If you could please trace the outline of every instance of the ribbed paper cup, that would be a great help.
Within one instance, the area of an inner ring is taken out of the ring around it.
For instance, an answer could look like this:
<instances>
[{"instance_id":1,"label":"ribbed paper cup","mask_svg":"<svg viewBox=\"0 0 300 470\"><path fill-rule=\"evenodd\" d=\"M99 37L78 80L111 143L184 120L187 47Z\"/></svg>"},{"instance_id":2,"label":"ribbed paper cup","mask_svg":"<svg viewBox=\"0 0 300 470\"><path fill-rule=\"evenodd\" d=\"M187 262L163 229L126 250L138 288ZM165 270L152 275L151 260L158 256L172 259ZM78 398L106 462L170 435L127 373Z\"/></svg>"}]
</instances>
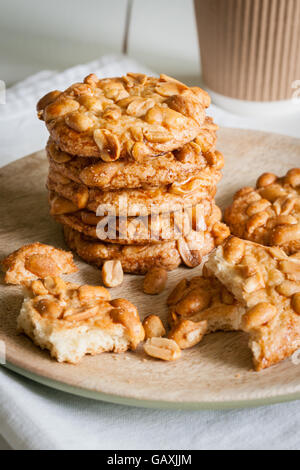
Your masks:
<instances>
[{"instance_id":1,"label":"ribbed paper cup","mask_svg":"<svg viewBox=\"0 0 300 470\"><path fill-rule=\"evenodd\" d=\"M292 86L295 81L300 79L300 0L194 0L202 63L203 77L206 84L211 90L223 95L234 98L253 101L273 101L284 100L292 98L294 92Z\"/></svg>"}]
</instances>

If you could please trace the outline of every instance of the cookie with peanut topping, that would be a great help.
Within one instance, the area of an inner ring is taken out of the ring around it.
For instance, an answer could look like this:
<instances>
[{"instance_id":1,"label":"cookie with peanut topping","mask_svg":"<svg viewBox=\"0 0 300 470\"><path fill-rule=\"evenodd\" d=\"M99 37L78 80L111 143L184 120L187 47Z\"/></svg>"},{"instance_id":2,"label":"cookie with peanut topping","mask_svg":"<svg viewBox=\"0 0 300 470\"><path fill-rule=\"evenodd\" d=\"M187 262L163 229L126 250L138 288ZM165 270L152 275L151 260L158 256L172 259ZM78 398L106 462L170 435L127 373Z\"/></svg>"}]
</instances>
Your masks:
<instances>
[{"instance_id":1,"label":"cookie with peanut topping","mask_svg":"<svg viewBox=\"0 0 300 470\"><path fill-rule=\"evenodd\" d=\"M207 334L218 331L236 331L240 330L241 324L241 319L244 309L229 291L216 278L202 275L204 276L197 276L189 280L185 279L181 280L170 295L167 302L169 309L169 323L172 328L172 332L182 331L187 329L191 330L190 323L186 322L193 322L203 330L203 325L206 321L205 334Z\"/></svg>"},{"instance_id":2,"label":"cookie with peanut topping","mask_svg":"<svg viewBox=\"0 0 300 470\"><path fill-rule=\"evenodd\" d=\"M203 170L199 176L193 176L181 183L174 182L170 185L144 189L124 189L103 191L97 188L90 188L83 184L76 183L50 168L48 177L47 186L50 192L70 201L69 208L69 212L75 212L76 210L85 209L96 213L100 205L104 213L109 212L113 215L120 216L134 217L139 215L146 216L152 213L168 213L178 211L186 208L195 206L205 199L212 199L216 193L216 187L221 178L221 172L209 168ZM52 212L59 211L59 204L56 204L56 209L52 208Z\"/></svg>"},{"instance_id":3,"label":"cookie with peanut topping","mask_svg":"<svg viewBox=\"0 0 300 470\"><path fill-rule=\"evenodd\" d=\"M224 166L224 158L221 153L211 148L203 152L198 142L201 137L197 137L194 141L185 145L180 149L169 152L159 157L146 157L140 162L130 160L128 161L120 160L113 162L107 162L94 158L75 157L65 152L60 151L56 144L50 139L47 145L47 153L51 169L79 184L84 184L89 187L94 187L104 190L145 188L171 184L175 182L184 182L192 176L200 175L205 168L209 167L219 171Z\"/></svg>"},{"instance_id":4,"label":"cookie with peanut topping","mask_svg":"<svg viewBox=\"0 0 300 470\"><path fill-rule=\"evenodd\" d=\"M225 221L229 226L233 235L245 239L264 245L271 246L279 246L288 254L297 253L300 249L300 168L291 169L284 177L278 177L271 173L265 173L259 178L255 189L246 187L237 192L232 205L225 211Z\"/></svg>"},{"instance_id":5,"label":"cookie with peanut topping","mask_svg":"<svg viewBox=\"0 0 300 470\"><path fill-rule=\"evenodd\" d=\"M132 303L124 299L111 300L109 292L101 286L80 286L76 284L65 282L60 277L49 277L41 281L35 281L28 283L25 297L18 320L18 329L32 339L34 343L43 349L48 349L52 357L59 362L78 363L86 355L95 355L107 351L120 353L130 349L135 349L144 338L144 330L136 308Z\"/></svg>"},{"instance_id":6,"label":"cookie with peanut topping","mask_svg":"<svg viewBox=\"0 0 300 470\"><path fill-rule=\"evenodd\" d=\"M113 218L104 216L98 218L95 213L84 210L68 214L53 215L56 221L90 237L110 243L116 243L126 245L143 245L149 243L160 243L166 241L172 241L189 235L192 230L201 231L207 231L207 223L211 223L211 219L220 220L220 211L211 200L205 200L193 208L168 214L155 214L151 216L143 217L121 217Z\"/></svg>"},{"instance_id":7,"label":"cookie with peanut topping","mask_svg":"<svg viewBox=\"0 0 300 470\"><path fill-rule=\"evenodd\" d=\"M128 273L143 274L147 273L152 267L161 267L169 271L176 269L180 264L184 264L189 267L193 268L201 264L203 257L209 253L220 243L229 236L229 228L219 221L211 225L210 230L203 232L192 231L187 237L172 241L153 244L137 245L124 245L108 243L104 241L96 240L86 236L64 225L64 233L66 242L70 249L76 252L82 259L91 264L100 267L106 261L111 259L120 260L124 271Z\"/></svg>"},{"instance_id":8,"label":"cookie with peanut topping","mask_svg":"<svg viewBox=\"0 0 300 470\"><path fill-rule=\"evenodd\" d=\"M47 277L48 276L58 276L64 274L70 274L78 271L78 269L74 263L72 253L61 250L54 247L36 242L36 243L23 246L12 253L2 261L2 266L5 272L5 282L9 284L21 285L25 282Z\"/></svg>"},{"instance_id":9,"label":"cookie with peanut topping","mask_svg":"<svg viewBox=\"0 0 300 470\"><path fill-rule=\"evenodd\" d=\"M267 247L232 236L224 244L219 246L209 257L206 267L209 273L214 275L228 289L243 308L245 312L241 319L241 329L250 334L250 347L253 353L256 370L261 370L269 367L291 356L300 346L300 260L299 253L289 256L281 249L277 247Z\"/></svg>"},{"instance_id":10,"label":"cookie with peanut topping","mask_svg":"<svg viewBox=\"0 0 300 470\"><path fill-rule=\"evenodd\" d=\"M179 148L197 137L205 120L205 110L210 104L209 94L197 87L190 88L165 74L158 78L130 73L123 77L100 79L94 74L89 75L82 83L76 83L63 92L56 91L48 94L40 100L37 106L39 119L44 120L52 138L56 142L60 149L73 155L88 157L96 157L108 162L128 157L139 160L145 156L154 156Z\"/></svg>"}]
</instances>

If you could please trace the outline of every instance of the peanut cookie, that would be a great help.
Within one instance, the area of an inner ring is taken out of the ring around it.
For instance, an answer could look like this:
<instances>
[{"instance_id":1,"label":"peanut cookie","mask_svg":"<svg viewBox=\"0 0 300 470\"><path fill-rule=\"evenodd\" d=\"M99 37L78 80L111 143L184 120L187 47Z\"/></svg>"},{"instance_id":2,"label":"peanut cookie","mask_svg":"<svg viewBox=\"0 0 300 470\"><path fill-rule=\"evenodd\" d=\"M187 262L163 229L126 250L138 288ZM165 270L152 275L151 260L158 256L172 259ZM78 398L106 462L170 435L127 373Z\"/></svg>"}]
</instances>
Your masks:
<instances>
[{"instance_id":1,"label":"peanut cookie","mask_svg":"<svg viewBox=\"0 0 300 470\"><path fill-rule=\"evenodd\" d=\"M228 290L216 278L212 277L197 276L189 280L184 279L178 284L170 295L167 302L169 307L169 323L172 328L179 325L186 328L186 326L183 322L189 321L198 324L207 321L206 334L218 331L237 331L241 329L241 317L245 310Z\"/></svg>"},{"instance_id":2,"label":"peanut cookie","mask_svg":"<svg viewBox=\"0 0 300 470\"><path fill-rule=\"evenodd\" d=\"M173 183L172 185L156 188L106 191L102 191L97 188L89 188L85 185L76 183L56 172L50 169L47 184L49 191L72 202L75 208L72 212L76 210L85 208L96 213L100 205L104 215L109 211L112 215L134 217L139 215L146 216L152 213L166 213L175 212L186 208L195 206L200 203L204 199L211 199L215 196L217 184L221 178L221 172L210 169L203 170L200 177L192 177L188 180L182 183Z\"/></svg>"},{"instance_id":3,"label":"peanut cookie","mask_svg":"<svg viewBox=\"0 0 300 470\"><path fill-rule=\"evenodd\" d=\"M231 237L211 254L206 265L207 272L213 274L230 291L245 310L241 320L241 329L250 333L250 347L253 353L256 370L261 370L269 367L292 355L300 346L300 258L299 254L288 256L284 251L277 247L266 247L234 237Z\"/></svg>"},{"instance_id":4,"label":"peanut cookie","mask_svg":"<svg viewBox=\"0 0 300 470\"><path fill-rule=\"evenodd\" d=\"M222 169L224 162L223 156L220 152L210 150L204 153L202 153L199 145L195 141L185 145L182 149L165 154L158 157L150 157L144 158L142 162L128 161L104 162L94 158L90 158L74 157L59 150L54 142L50 140L47 146L47 153L51 169L79 184L84 184L89 187L94 187L104 190L145 188L171 184L175 182L183 182L193 176L201 176L201 172L208 167L218 170Z\"/></svg>"},{"instance_id":5,"label":"peanut cookie","mask_svg":"<svg viewBox=\"0 0 300 470\"><path fill-rule=\"evenodd\" d=\"M36 243L24 246L12 253L2 261L2 265L5 272L5 282L11 284L20 285L25 282L47 277L48 276L57 276L63 274L70 274L78 271L78 269L74 263L72 253L67 252L42 243Z\"/></svg>"},{"instance_id":6,"label":"peanut cookie","mask_svg":"<svg viewBox=\"0 0 300 470\"><path fill-rule=\"evenodd\" d=\"M218 209L214 207L212 201L204 201L196 207L181 212L177 212L170 214L161 214L145 217L116 218L106 217L97 217L95 213L83 210L72 214L53 215L56 221L90 237L105 241L109 243L144 245L148 243L158 243L175 240L184 236L188 236L193 228L197 231L206 230L206 220L216 213L215 221L220 220Z\"/></svg>"},{"instance_id":7,"label":"peanut cookie","mask_svg":"<svg viewBox=\"0 0 300 470\"><path fill-rule=\"evenodd\" d=\"M209 94L197 87L191 88L165 75L156 78L138 74L128 74L124 77L118 78L99 79L93 74L85 78L83 83L76 83L63 92L51 92L39 101L37 108L39 117L44 120L52 138L62 150L73 155L88 157L97 157L108 162L129 157L138 161L145 156L153 156L179 148L197 137L205 120L205 109L210 103Z\"/></svg>"},{"instance_id":8,"label":"peanut cookie","mask_svg":"<svg viewBox=\"0 0 300 470\"><path fill-rule=\"evenodd\" d=\"M300 251L300 169L292 169L285 176L280 178L273 174L269 173L263 174L257 181L256 189L248 187L238 191L235 196L233 204L225 211L225 221L229 226L232 233L238 237L269 246L279 246L288 254L292 254Z\"/></svg>"},{"instance_id":9,"label":"peanut cookie","mask_svg":"<svg viewBox=\"0 0 300 470\"><path fill-rule=\"evenodd\" d=\"M120 353L130 349L135 349L144 338L144 331L136 307L125 299L118 299L111 301L109 293L105 288L67 283L57 277L49 277L41 281L34 281L28 284L27 293L18 318L18 329L30 337L34 343L43 349L48 349L53 357L59 362L78 363L86 354L94 355L107 351Z\"/></svg>"},{"instance_id":10,"label":"peanut cookie","mask_svg":"<svg viewBox=\"0 0 300 470\"><path fill-rule=\"evenodd\" d=\"M161 267L169 271L176 269L182 263L189 267L197 267L201 262L203 257L212 251L217 244L222 242L229 233L224 229L224 225L217 221L214 225L211 231L201 232L191 232L188 237L174 241L155 244L139 245L129 245L111 244L93 240L64 225L64 232L67 245L88 263L101 267L106 260L120 260L124 271L128 273L144 274L154 267Z\"/></svg>"}]
</instances>

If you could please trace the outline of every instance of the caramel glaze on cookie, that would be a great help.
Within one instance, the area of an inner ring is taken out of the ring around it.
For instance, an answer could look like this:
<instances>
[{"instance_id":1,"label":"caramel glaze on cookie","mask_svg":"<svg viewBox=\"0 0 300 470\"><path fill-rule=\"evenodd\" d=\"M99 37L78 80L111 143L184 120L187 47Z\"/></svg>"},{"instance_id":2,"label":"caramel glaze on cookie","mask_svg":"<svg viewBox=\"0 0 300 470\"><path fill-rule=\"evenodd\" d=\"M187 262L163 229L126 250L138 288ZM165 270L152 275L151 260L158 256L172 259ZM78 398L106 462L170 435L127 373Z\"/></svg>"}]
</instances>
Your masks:
<instances>
[{"instance_id":1,"label":"caramel glaze on cookie","mask_svg":"<svg viewBox=\"0 0 300 470\"><path fill-rule=\"evenodd\" d=\"M49 93L39 101L37 108L40 119L44 120L52 138L56 142L60 149L73 155L100 158L107 162L129 157L139 161L146 156L155 156L181 147L197 137L205 120L205 110L210 104L209 94L197 87L188 87L182 83L165 75L158 78L132 73L120 78L99 79L96 75L92 74L85 78L83 83L76 83L63 92L56 91Z\"/></svg>"}]
</instances>

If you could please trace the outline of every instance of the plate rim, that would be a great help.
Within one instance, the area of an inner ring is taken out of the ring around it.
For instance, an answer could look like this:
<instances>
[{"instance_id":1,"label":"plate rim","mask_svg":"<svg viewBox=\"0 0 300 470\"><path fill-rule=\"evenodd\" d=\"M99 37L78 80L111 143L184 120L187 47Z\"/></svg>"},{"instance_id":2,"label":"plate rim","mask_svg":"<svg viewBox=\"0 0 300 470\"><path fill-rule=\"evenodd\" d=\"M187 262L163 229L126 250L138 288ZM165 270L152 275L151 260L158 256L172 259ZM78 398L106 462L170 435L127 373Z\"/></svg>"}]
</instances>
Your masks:
<instances>
[{"instance_id":1,"label":"plate rim","mask_svg":"<svg viewBox=\"0 0 300 470\"><path fill-rule=\"evenodd\" d=\"M50 378L45 375L35 372L14 363L11 357L3 366L7 369L34 382L38 383L49 388L80 397L102 402L141 408L186 411L243 409L259 407L300 400L300 390L288 392L288 391L275 395L256 398L245 398L229 400L201 401L194 402L188 401L174 401L152 400L108 393L68 384L68 383ZM272 135L300 143L300 138L288 136L279 133L262 131L253 129L227 128L221 128L227 131L238 131L242 133L254 132L263 135ZM45 151L41 149L19 159L12 161L5 165L0 167L2 169L9 167L18 161L22 160Z\"/></svg>"},{"instance_id":2,"label":"plate rim","mask_svg":"<svg viewBox=\"0 0 300 470\"><path fill-rule=\"evenodd\" d=\"M264 406L269 406L282 403L294 402L300 399L300 391L297 392L262 398L226 401L206 401L192 402L172 401L150 400L128 397L92 390L86 388L73 386L61 381L57 381L46 376L43 376L21 367L15 365L11 362L6 362L3 367L34 382L53 389L79 397L96 401L117 405L151 409L186 411L198 411L242 409L256 408Z\"/></svg>"}]
</instances>

